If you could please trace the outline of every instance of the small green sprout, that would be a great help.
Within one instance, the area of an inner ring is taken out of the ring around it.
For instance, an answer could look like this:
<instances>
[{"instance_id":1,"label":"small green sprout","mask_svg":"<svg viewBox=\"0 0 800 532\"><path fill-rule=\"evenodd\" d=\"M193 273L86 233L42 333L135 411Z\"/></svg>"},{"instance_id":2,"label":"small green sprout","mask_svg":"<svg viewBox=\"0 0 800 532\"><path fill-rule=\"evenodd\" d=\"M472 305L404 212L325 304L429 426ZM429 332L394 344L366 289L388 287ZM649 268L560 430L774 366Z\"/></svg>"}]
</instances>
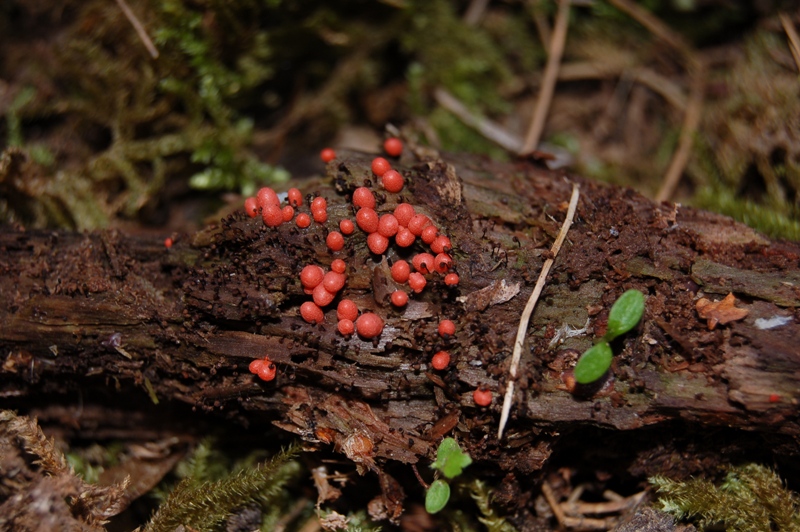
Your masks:
<instances>
[{"instance_id":1,"label":"small green sprout","mask_svg":"<svg viewBox=\"0 0 800 532\"><path fill-rule=\"evenodd\" d=\"M436 461L431 464L431 468L440 470L444 476L451 479L461 474L464 468L472 463L472 459L468 454L461 450L455 439L448 437L443 440L438 448Z\"/></svg>"},{"instance_id":2,"label":"small green sprout","mask_svg":"<svg viewBox=\"0 0 800 532\"><path fill-rule=\"evenodd\" d=\"M452 479L460 475L465 467L469 466L472 462L471 457L461 449L455 439L448 437L443 440L438 447L436 460L431 464L431 468L439 470L447 479ZM449 500L450 492L449 484L440 478L432 482L426 493L426 499L425 506L428 513L436 513L443 509Z\"/></svg>"},{"instance_id":3,"label":"small green sprout","mask_svg":"<svg viewBox=\"0 0 800 532\"><path fill-rule=\"evenodd\" d=\"M450 493L450 488L447 482L438 478L437 480L433 481L428 489L426 494L425 507L427 512L431 514L437 513L445 507L449 499Z\"/></svg>"},{"instance_id":4,"label":"small green sprout","mask_svg":"<svg viewBox=\"0 0 800 532\"><path fill-rule=\"evenodd\" d=\"M603 376L611 365L613 354L609 342L621 335L629 331L639 323L644 311L644 296L640 291L631 289L625 292L615 302L610 311L606 333L600 341L582 355L575 366L574 375L577 382L581 384L588 384L595 381Z\"/></svg>"}]
</instances>

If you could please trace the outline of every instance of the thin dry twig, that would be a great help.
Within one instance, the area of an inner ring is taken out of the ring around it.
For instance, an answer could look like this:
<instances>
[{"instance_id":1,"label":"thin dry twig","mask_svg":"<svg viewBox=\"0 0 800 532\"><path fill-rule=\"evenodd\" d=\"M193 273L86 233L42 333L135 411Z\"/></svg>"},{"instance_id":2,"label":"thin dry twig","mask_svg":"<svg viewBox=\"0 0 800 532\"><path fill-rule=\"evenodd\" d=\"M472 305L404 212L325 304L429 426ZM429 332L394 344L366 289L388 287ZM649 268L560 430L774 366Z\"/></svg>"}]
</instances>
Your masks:
<instances>
[{"instance_id":1,"label":"thin dry twig","mask_svg":"<svg viewBox=\"0 0 800 532\"><path fill-rule=\"evenodd\" d=\"M572 188L572 193L566 216L559 233L551 249L551 257L545 261L536 284L522 313L514 345L510 367L508 383L504 398L498 432L498 440L502 439L504 429L509 417L517 374L523 346L531 315L545 284L547 276L553 264L556 257L562 246L574 218L580 194L576 183Z\"/></svg>"},{"instance_id":2,"label":"thin dry twig","mask_svg":"<svg viewBox=\"0 0 800 532\"><path fill-rule=\"evenodd\" d=\"M559 0L559 7L556 17L555 25L549 49L550 50L544 76L532 117L530 125L520 152L522 154L530 153L538 146L552 99L566 40L569 18L570 0Z\"/></svg>"},{"instance_id":3,"label":"thin dry twig","mask_svg":"<svg viewBox=\"0 0 800 532\"><path fill-rule=\"evenodd\" d=\"M539 7L539 4L541 4L542 0L530 0L525 4L528 6L530 13L535 25L545 53L549 53L551 37L551 31L546 18Z\"/></svg>"},{"instance_id":4,"label":"thin dry twig","mask_svg":"<svg viewBox=\"0 0 800 532\"><path fill-rule=\"evenodd\" d=\"M785 32L789 40L789 47L799 72L800 70L800 38L790 18L785 13L781 13L779 16Z\"/></svg>"},{"instance_id":5,"label":"thin dry twig","mask_svg":"<svg viewBox=\"0 0 800 532\"><path fill-rule=\"evenodd\" d=\"M610 3L625 13L638 22L659 38L675 49L687 54L690 48L680 36L674 32L665 24L651 13L644 8L629 0L609 0Z\"/></svg>"},{"instance_id":6,"label":"thin dry twig","mask_svg":"<svg viewBox=\"0 0 800 532\"><path fill-rule=\"evenodd\" d=\"M695 135L701 119L705 87L704 80L704 69L699 62L692 72L692 86L683 121L678 147L674 153L664 177L660 188L655 197L655 201L660 202L668 200L672 195L682 175L691 153Z\"/></svg>"},{"instance_id":7,"label":"thin dry twig","mask_svg":"<svg viewBox=\"0 0 800 532\"><path fill-rule=\"evenodd\" d=\"M565 525L565 516L561 507L556 499L552 489L547 481L544 481L541 486L542 492L546 500L558 522L562 529Z\"/></svg>"},{"instance_id":8,"label":"thin dry twig","mask_svg":"<svg viewBox=\"0 0 800 532\"><path fill-rule=\"evenodd\" d=\"M434 97L437 103L455 115L462 121L469 126L474 128L485 137L511 152L516 153L520 151L521 141L517 136L510 133L504 128L498 124L486 118L475 115L462 103L458 99L443 88L437 88L434 92Z\"/></svg>"},{"instance_id":9,"label":"thin dry twig","mask_svg":"<svg viewBox=\"0 0 800 532\"><path fill-rule=\"evenodd\" d=\"M136 32L153 59L157 59L159 55L159 52L148 35L144 27L130 8L125 0L116 0L118 5L134 28Z\"/></svg>"}]
</instances>

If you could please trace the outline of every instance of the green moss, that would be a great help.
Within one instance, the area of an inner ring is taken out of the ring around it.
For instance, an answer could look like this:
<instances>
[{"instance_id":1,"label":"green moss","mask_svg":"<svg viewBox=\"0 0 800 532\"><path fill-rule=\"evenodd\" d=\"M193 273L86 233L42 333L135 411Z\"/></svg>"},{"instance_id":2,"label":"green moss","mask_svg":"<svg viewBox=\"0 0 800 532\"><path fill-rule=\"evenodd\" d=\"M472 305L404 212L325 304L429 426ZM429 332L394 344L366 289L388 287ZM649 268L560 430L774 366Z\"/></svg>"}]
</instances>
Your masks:
<instances>
[{"instance_id":1,"label":"green moss","mask_svg":"<svg viewBox=\"0 0 800 532\"><path fill-rule=\"evenodd\" d=\"M661 476L652 477L649 481L659 490L662 509L680 519L690 520L703 529L721 525L731 532L754 532L768 530L800 530L800 497L784 487L779 477L768 468L755 464L729 468L724 482L718 486L704 479L694 479L684 482L676 482Z\"/></svg>"},{"instance_id":2,"label":"green moss","mask_svg":"<svg viewBox=\"0 0 800 532\"><path fill-rule=\"evenodd\" d=\"M190 527L199 531L213 531L236 510L250 504L258 504L267 510L267 516L278 511L275 507L275 502L281 498L284 485L301 471L299 464L292 460L299 452L299 447L289 448L267 461L246 466L225 475L211 467L212 452L210 448L201 446L192 461L188 463L188 472L193 473L182 480L173 490L144 529L146 532L171 531L181 526Z\"/></svg>"}]
</instances>

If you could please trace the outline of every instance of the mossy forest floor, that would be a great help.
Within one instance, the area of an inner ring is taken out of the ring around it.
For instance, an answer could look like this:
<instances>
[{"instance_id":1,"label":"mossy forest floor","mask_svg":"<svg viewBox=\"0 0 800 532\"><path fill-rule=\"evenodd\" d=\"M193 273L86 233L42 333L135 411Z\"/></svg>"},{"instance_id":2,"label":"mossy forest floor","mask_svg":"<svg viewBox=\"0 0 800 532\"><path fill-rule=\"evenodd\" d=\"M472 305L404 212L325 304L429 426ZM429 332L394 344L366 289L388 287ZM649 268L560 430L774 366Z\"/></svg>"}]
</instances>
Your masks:
<instances>
[{"instance_id":1,"label":"mossy forest floor","mask_svg":"<svg viewBox=\"0 0 800 532\"><path fill-rule=\"evenodd\" d=\"M536 111L556 31L557 2L546 0L497 1L397 0L341 2L183 0L11 0L0 3L0 224L31 229L118 230L131 235L171 236L190 233L242 206L243 198L266 184L285 190L292 183L311 183L326 171L317 154L323 146L377 153L386 135L398 135L423 150L476 154L500 161L516 161L536 112L546 117L535 158L591 179L633 188L646 195L728 214L775 239L800 240L800 12L793 2L674 0L576 2L569 10L563 58L554 68L554 96L543 110ZM311 459L293 447L290 459L254 470L253 466L293 444L285 431L231 438L241 425L222 418L198 416L176 405L157 410L146 402L113 408L122 419L110 424L107 411L82 410L80 428L71 425L76 412L59 408L57 395L40 421L55 442L47 442L33 423L3 412L3 445L18 441L2 452L0 471L18 470L41 481L42 494L76 494L89 482L112 486L135 468L137 499L107 527L126 531L144 523L180 480L190 478L179 492L184 503L201 499L201 492L220 490L220 508L235 510L236 520L200 520L194 529L315 531L318 516L334 509L349 518L350 530L370 529L368 505L376 491L392 491L373 478L362 482L339 452ZM454 506L445 517L431 518L417 501L407 506L403 529L510 530L502 508L527 508L514 526L537 531L556 524L546 490L523 501L472 478L454 487ZM602 465L607 449L591 457L597 468L574 477L568 467L547 471L548 486L563 500L572 492L579 503L605 505L611 517L581 509L595 521L573 522L575 529L613 529L641 487L642 479L614 477ZM751 475L784 504L796 504L764 470L719 468L717 481ZM637 530L675 530L673 518L658 514ZM0 504L14 492L7 475L0 486ZM96 499L119 497L113 488L90 491ZM408 470L392 472L402 483L418 483ZM712 460L686 446L687 462ZM53 516L76 509L54 500ZM106 519L88 512L87 530ZM191 511L212 515L206 500ZM249 502L245 509L233 503L238 495ZM673 187L664 181L670 172L678 178ZM333 528L340 514L331 514L326 522ZM623 439L610 446L640 445ZM727 432L712 434L724 445ZM34 465L24 448L44 464ZM768 451L752 460L769 461Z\"/></svg>"}]
</instances>

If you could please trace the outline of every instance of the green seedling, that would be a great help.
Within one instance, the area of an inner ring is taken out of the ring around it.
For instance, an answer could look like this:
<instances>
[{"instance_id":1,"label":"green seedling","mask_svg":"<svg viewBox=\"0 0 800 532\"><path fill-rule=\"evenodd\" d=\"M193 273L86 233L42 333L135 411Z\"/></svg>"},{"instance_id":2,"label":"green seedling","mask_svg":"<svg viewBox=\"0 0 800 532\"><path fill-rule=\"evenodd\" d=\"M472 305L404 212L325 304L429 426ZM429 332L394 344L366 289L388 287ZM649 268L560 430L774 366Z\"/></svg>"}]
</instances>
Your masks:
<instances>
[{"instance_id":1,"label":"green seedling","mask_svg":"<svg viewBox=\"0 0 800 532\"><path fill-rule=\"evenodd\" d=\"M431 514L437 513L445 507L449 499L450 493L450 488L447 482L437 478L429 487L426 494L425 507L427 512Z\"/></svg>"},{"instance_id":2,"label":"green seedling","mask_svg":"<svg viewBox=\"0 0 800 532\"><path fill-rule=\"evenodd\" d=\"M472 463L471 457L461 449L455 439L448 437L443 440L438 447L436 460L431 464L431 468L439 470L447 479L452 479L460 475L465 467ZM429 514L436 513L443 509L449 500L450 492L449 484L440 478L431 483L426 493L425 507Z\"/></svg>"},{"instance_id":3,"label":"green seedling","mask_svg":"<svg viewBox=\"0 0 800 532\"><path fill-rule=\"evenodd\" d=\"M582 354L575 367L574 374L576 381L581 384L588 384L597 380L605 374L611 365L613 354L609 342L621 335L629 331L639 323L644 311L644 296L640 291L631 289L627 291L620 296L612 307L609 316L606 334L591 348Z\"/></svg>"},{"instance_id":4,"label":"green seedling","mask_svg":"<svg viewBox=\"0 0 800 532\"><path fill-rule=\"evenodd\" d=\"M440 470L444 476L451 479L461 474L464 468L472 463L472 459L468 454L461 450L455 439L448 437L443 440L438 448L436 461L431 464L431 468Z\"/></svg>"}]
</instances>

